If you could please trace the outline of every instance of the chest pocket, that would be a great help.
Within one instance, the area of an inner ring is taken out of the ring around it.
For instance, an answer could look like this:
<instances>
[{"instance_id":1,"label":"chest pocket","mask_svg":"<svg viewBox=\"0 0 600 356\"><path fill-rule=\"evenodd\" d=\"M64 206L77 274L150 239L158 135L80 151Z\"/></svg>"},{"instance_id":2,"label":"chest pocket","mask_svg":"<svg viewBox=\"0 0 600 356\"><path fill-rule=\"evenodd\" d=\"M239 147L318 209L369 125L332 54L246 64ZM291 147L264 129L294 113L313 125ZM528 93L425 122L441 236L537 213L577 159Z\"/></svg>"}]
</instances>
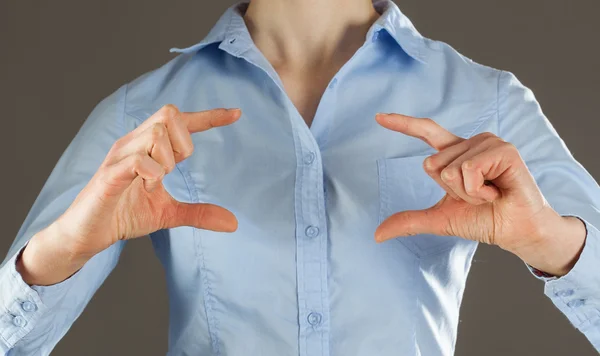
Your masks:
<instances>
[{"instance_id":1,"label":"chest pocket","mask_svg":"<svg viewBox=\"0 0 600 356\"><path fill-rule=\"evenodd\" d=\"M429 155L420 155L400 158L385 158L377 160L378 170L380 203L379 216L379 223L395 213L408 210L422 210L435 205L446 193L423 169L423 161ZM460 239L456 237L429 235L422 234L406 237L399 237L395 240L403 245L418 257L426 257L444 252L452 248Z\"/></svg>"}]
</instances>

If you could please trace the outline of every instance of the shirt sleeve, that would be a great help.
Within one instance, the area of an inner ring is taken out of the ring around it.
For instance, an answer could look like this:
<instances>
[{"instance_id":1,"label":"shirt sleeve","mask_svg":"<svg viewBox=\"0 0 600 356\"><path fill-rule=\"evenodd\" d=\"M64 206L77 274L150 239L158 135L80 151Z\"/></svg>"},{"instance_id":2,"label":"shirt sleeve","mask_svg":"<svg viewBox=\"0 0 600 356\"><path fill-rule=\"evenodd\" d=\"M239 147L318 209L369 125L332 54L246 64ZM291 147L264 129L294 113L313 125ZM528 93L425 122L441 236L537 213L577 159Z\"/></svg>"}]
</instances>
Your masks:
<instances>
[{"instance_id":1,"label":"shirt sleeve","mask_svg":"<svg viewBox=\"0 0 600 356\"><path fill-rule=\"evenodd\" d=\"M542 111L531 90L524 86L511 72L501 72L499 76L498 105L498 129L500 137L516 146L546 199L555 211L564 216L575 216L583 221L587 229L587 235L582 253L573 269L565 276L560 278L534 273L539 278L545 281L545 293L574 326L584 334L596 349L600 352L600 272L600 249L599 244L600 234L598 230L600 226L600 188L594 179L573 156Z\"/></svg>"},{"instance_id":2,"label":"shirt sleeve","mask_svg":"<svg viewBox=\"0 0 600 356\"><path fill-rule=\"evenodd\" d=\"M117 263L124 243L117 243L95 256L78 272L63 282L50 286L30 286L25 283L16 269L17 258L32 236L56 220L71 204L77 195L88 182L97 170L115 141L125 133L133 123L125 123L124 104L127 87L124 86L98 104L61 157L46 182L19 231L4 261L0 266L0 355L11 355L48 354L80 314L95 292Z\"/></svg>"}]
</instances>

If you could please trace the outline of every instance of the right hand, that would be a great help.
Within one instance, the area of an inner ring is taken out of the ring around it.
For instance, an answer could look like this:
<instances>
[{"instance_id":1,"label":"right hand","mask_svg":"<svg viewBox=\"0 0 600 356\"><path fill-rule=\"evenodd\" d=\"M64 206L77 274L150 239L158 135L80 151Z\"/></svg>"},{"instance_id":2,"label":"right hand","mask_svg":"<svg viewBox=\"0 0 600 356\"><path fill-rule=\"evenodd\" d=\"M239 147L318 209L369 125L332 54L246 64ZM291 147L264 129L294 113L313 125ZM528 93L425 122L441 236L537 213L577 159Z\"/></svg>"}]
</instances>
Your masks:
<instances>
[{"instance_id":1,"label":"right hand","mask_svg":"<svg viewBox=\"0 0 600 356\"><path fill-rule=\"evenodd\" d=\"M174 169L176 164L190 156L194 150L190 134L233 123L240 117L240 110L219 109L201 112L180 112L174 105L166 105L135 129L115 143L98 170L64 214L47 229L53 233L43 242L47 251L49 239L68 247L68 254L72 260L85 261L118 241L143 236L158 230L182 226L191 226L202 229L230 232L237 230L237 220L230 211L212 204L193 204L178 202L166 191L162 183L163 177ZM24 251L22 258L25 267L32 266L39 255L41 247L29 249L35 243L36 235ZM82 263L71 262L78 267Z\"/></svg>"}]
</instances>

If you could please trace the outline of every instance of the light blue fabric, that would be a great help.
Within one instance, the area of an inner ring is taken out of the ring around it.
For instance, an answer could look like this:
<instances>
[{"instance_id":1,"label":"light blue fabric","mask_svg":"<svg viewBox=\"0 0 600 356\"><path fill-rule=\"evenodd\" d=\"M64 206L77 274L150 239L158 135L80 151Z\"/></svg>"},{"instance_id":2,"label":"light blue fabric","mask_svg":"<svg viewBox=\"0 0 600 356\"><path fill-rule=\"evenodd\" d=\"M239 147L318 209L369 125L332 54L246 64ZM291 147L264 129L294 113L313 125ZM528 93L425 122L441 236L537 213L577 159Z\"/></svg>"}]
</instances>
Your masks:
<instances>
[{"instance_id":1,"label":"light blue fabric","mask_svg":"<svg viewBox=\"0 0 600 356\"><path fill-rule=\"evenodd\" d=\"M192 135L196 152L164 179L165 188L177 199L187 202L212 202L232 210L240 221L237 233L226 234L183 227L151 234L153 246L166 271L170 305L169 355L453 355L456 338L459 309L476 243L453 237L415 236L377 244L374 240L375 227L386 217L400 210L427 208L443 196L443 190L421 170L422 160L435 152L420 140L381 128L374 119L377 112L393 112L431 118L457 135L469 137L487 130L516 145L550 204L561 214L578 216L587 223L587 244L576 267L564 278L546 280L546 296L600 349L600 233L600 188L582 166L575 160L543 114L532 93L511 74L474 63L445 44L422 37L392 1L375 4L382 15L369 31L363 46L332 80L321 101L310 129L285 94L279 76L253 44L240 14L244 6L229 8L204 41L183 50L170 62L122 87L97 106L58 163L22 227L0 271L0 350L11 355L47 354L67 330L119 259L122 242L100 253L68 280L50 287L27 287L15 269L15 258L30 238L61 215L92 176L115 141L145 120L164 104L173 103L186 112L222 107L240 107L244 115L233 125Z\"/></svg>"}]
</instances>

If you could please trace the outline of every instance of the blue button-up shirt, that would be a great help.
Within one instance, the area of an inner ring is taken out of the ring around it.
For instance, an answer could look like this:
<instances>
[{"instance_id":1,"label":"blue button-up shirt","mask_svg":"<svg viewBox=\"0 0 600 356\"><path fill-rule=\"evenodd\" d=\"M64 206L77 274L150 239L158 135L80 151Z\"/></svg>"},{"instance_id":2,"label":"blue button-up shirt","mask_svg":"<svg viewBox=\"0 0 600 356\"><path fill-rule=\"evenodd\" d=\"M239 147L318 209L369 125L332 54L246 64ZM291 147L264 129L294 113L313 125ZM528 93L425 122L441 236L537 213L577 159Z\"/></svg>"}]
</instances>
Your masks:
<instances>
[{"instance_id":1,"label":"blue button-up shirt","mask_svg":"<svg viewBox=\"0 0 600 356\"><path fill-rule=\"evenodd\" d=\"M55 220L70 204L92 176L115 141L138 126L163 105L171 102L184 111L197 111L220 107L240 107L243 113L238 123L192 135L195 152L163 180L166 188L178 201L215 203L230 209L239 219L239 229L231 235L185 227L159 231L150 236L165 270L170 302L169 355L452 355L455 345L460 304L476 243L455 237L413 236L376 244L373 231L384 218L400 210L429 208L445 193L422 169L423 158L435 152L420 140L381 128L374 119L377 112L394 112L430 118L457 135L467 138L487 130L516 145L550 204L561 214L577 216L587 224L586 248L571 273L561 278L545 278L545 293L579 330L600 349L600 211L600 189L594 180L572 156L546 118L532 94L512 74L473 63L446 44L423 37L391 1L376 3L381 16L369 30L364 44L331 81L323 95L310 128L286 95L277 73L253 43L242 17L244 5L229 8L205 39L192 47L173 50L181 53L165 65L121 87L97 106L56 166L18 234L0 271L0 350L11 355L46 353L57 343L116 264L123 246L121 241L91 259L80 271L65 281L49 287L27 286L15 269L15 258L33 235Z\"/></svg>"}]
</instances>

